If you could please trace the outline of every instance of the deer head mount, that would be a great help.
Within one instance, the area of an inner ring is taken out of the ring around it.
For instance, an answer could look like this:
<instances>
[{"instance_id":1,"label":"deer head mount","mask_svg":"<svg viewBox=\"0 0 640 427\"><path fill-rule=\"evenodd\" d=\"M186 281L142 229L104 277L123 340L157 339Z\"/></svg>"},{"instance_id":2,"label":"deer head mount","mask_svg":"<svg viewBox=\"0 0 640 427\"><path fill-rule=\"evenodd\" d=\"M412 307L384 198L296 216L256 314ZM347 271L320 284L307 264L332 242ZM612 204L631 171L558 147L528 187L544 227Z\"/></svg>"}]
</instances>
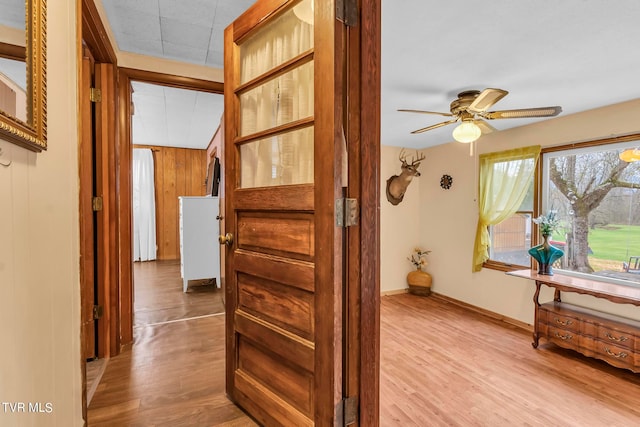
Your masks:
<instances>
[{"instance_id":1,"label":"deer head mount","mask_svg":"<svg viewBox=\"0 0 640 427\"><path fill-rule=\"evenodd\" d=\"M420 154L416 151L415 160L412 156L411 163L407 163L405 150L401 149L399 156L399 160L401 161L401 174L391 176L387 181L386 192L388 201L393 205L397 205L402 201L407 188L414 177L419 177L421 173L417 171L421 161L425 159L424 155Z\"/></svg>"}]
</instances>

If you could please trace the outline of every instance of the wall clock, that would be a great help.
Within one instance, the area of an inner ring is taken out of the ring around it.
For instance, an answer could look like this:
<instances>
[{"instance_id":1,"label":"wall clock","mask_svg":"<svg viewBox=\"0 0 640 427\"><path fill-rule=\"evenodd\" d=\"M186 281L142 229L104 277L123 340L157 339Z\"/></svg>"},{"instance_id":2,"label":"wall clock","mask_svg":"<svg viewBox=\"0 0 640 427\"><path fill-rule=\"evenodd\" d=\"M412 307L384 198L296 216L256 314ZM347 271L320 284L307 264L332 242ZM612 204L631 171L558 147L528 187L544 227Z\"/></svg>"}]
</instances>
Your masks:
<instances>
[{"instance_id":1,"label":"wall clock","mask_svg":"<svg viewBox=\"0 0 640 427\"><path fill-rule=\"evenodd\" d=\"M453 180L451 176L446 174L442 176L440 182L440 186L444 189L448 189L452 186L452 182Z\"/></svg>"}]
</instances>

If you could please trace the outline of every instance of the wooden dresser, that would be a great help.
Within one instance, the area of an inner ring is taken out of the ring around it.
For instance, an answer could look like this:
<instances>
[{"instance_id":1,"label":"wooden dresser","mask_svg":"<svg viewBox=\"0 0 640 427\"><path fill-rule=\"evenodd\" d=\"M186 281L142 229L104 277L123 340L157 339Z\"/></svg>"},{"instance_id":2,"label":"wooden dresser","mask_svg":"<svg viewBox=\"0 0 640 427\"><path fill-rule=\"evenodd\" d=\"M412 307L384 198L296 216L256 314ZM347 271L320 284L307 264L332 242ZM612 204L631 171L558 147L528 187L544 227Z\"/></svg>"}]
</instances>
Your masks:
<instances>
[{"instance_id":1,"label":"wooden dresser","mask_svg":"<svg viewBox=\"0 0 640 427\"><path fill-rule=\"evenodd\" d=\"M543 338L562 347L575 350L587 356L601 359L614 366L640 373L640 322L586 308L561 302L561 292L569 292L586 294L605 299L615 303L625 303L640 306L640 288L626 286L569 276L556 273L552 276L540 275L532 270L519 270L507 273L509 275L534 280L536 285L536 290L534 295L535 311L533 342L533 347L538 348L539 339ZM541 304L538 300L542 284L555 289L554 301Z\"/></svg>"}]
</instances>

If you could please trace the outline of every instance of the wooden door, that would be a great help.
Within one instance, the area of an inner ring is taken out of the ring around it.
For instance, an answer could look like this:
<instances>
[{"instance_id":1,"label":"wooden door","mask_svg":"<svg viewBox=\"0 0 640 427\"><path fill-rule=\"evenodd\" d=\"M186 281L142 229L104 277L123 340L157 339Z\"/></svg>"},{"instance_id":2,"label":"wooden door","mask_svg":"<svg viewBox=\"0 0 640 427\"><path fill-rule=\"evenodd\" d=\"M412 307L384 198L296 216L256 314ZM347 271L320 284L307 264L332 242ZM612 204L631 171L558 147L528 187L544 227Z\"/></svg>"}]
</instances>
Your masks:
<instances>
[{"instance_id":1,"label":"wooden door","mask_svg":"<svg viewBox=\"0 0 640 427\"><path fill-rule=\"evenodd\" d=\"M100 94L95 100L95 131L94 135L95 167L95 194L102 201L96 212L96 228L97 278L96 295L97 304L104 309L97 325L98 341L97 351L99 357L116 356L120 350L120 341L124 333L120 327L118 311L124 309L124 304L118 300L117 285L118 275L116 262L119 251L123 251L116 237L117 226L116 221L117 214L115 198L117 186L116 182L115 137L116 132L115 83L115 65L108 63L95 63L95 85ZM133 262L130 256L128 262ZM131 246L131 240L127 243Z\"/></svg>"},{"instance_id":2,"label":"wooden door","mask_svg":"<svg viewBox=\"0 0 640 427\"><path fill-rule=\"evenodd\" d=\"M96 357L96 346L95 323L93 312L93 308L95 304L95 265L94 212L92 206L92 200L94 192L93 125L93 107L90 97L90 90L93 85L93 73L94 61L90 51L86 46L83 50L82 66L81 107L82 120L81 125L81 134L79 160L80 188L80 195L79 218L81 239L80 244L80 264L82 336L82 350L83 360L88 360Z\"/></svg>"},{"instance_id":3,"label":"wooden door","mask_svg":"<svg viewBox=\"0 0 640 427\"><path fill-rule=\"evenodd\" d=\"M336 225L336 200L343 198L342 168L344 145L342 136L344 104L343 67L343 28L335 19L335 1L313 1L259 0L225 30L225 149L226 239L226 345L227 392L234 401L264 425L334 425L342 421L343 377L343 298L344 229Z\"/></svg>"}]
</instances>

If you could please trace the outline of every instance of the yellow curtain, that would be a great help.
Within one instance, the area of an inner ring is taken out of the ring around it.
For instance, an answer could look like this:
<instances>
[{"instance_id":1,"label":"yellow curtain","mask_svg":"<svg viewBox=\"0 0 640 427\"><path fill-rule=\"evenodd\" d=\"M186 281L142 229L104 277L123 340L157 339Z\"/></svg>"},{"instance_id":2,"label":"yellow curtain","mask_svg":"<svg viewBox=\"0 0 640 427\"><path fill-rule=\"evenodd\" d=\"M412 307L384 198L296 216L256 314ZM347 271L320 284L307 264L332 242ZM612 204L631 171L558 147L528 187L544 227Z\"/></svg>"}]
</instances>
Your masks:
<instances>
[{"instance_id":1,"label":"yellow curtain","mask_svg":"<svg viewBox=\"0 0 640 427\"><path fill-rule=\"evenodd\" d=\"M514 214L522 203L532 182L536 164L540 154L540 145L481 155L479 159L479 215L474 248L472 272L476 272L481 270L483 263L489 259L490 236L488 231L488 227L499 223Z\"/></svg>"}]
</instances>

